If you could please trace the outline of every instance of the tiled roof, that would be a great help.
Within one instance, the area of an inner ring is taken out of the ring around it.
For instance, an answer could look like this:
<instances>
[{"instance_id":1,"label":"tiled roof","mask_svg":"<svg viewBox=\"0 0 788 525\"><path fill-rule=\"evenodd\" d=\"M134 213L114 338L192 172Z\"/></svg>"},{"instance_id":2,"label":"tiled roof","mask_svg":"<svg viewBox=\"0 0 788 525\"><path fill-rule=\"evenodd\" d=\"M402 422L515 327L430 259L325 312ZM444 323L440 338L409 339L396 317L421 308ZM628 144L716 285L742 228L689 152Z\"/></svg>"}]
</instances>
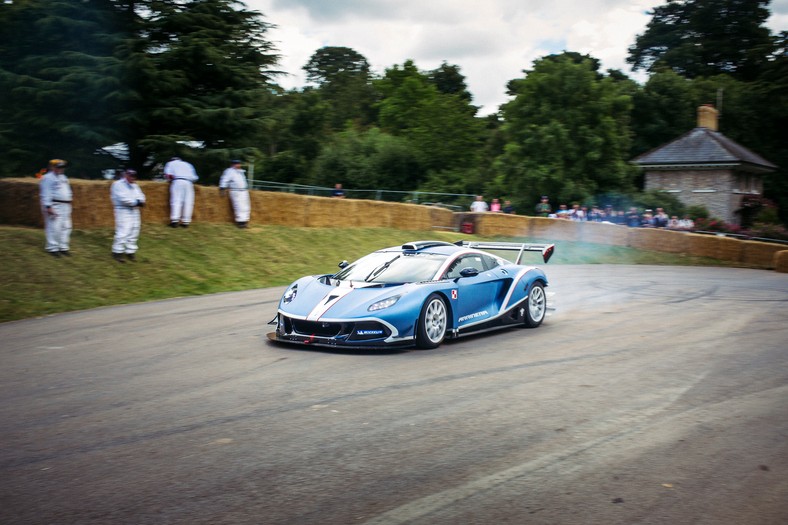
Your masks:
<instances>
[{"instance_id":1,"label":"tiled roof","mask_svg":"<svg viewBox=\"0 0 788 525\"><path fill-rule=\"evenodd\" d=\"M741 165L765 171L774 171L777 166L725 136L721 133L704 127L697 127L671 142L635 157L631 162L642 167L658 167L706 165Z\"/></svg>"}]
</instances>

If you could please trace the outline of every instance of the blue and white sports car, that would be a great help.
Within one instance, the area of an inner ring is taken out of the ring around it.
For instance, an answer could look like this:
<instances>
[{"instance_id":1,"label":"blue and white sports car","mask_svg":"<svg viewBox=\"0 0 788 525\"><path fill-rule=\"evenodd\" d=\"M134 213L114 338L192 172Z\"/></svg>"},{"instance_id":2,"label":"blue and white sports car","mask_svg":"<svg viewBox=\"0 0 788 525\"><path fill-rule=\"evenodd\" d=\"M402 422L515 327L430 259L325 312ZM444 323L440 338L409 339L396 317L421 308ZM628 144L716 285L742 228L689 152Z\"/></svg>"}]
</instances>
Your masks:
<instances>
[{"instance_id":1,"label":"blue and white sports car","mask_svg":"<svg viewBox=\"0 0 788 525\"><path fill-rule=\"evenodd\" d=\"M553 252L555 245L547 244L460 241L454 244L440 241L419 241L376 251L350 264L342 262L338 273L303 277L289 286L280 300L277 316L270 322L277 328L267 336L272 341L309 345L348 348L400 347L413 346L426 349L438 347L444 339L511 325L539 326L546 316L547 296L544 290L548 283L545 273L536 267L521 265L520 260L525 252L540 251L546 264ZM515 264L487 251L518 251Z\"/></svg>"}]
</instances>

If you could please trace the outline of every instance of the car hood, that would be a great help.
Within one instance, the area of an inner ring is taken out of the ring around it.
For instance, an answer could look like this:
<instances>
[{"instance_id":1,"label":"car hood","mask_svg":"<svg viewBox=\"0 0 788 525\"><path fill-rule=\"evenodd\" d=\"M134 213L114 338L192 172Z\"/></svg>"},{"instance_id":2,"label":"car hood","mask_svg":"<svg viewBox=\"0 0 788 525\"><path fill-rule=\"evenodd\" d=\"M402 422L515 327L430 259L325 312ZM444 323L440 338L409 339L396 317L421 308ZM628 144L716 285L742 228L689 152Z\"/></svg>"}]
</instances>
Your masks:
<instances>
[{"instance_id":1,"label":"car hood","mask_svg":"<svg viewBox=\"0 0 788 525\"><path fill-rule=\"evenodd\" d=\"M293 284L298 286L298 291L295 298L289 303L280 302L280 309L289 315L311 320L361 318L376 316L377 312L369 312L368 307L374 303L396 295L406 295L416 286L412 283L400 284L388 284L340 281L338 286L326 284L322 276L314 276L300 279Z\"/></svg>"}]
</instances>

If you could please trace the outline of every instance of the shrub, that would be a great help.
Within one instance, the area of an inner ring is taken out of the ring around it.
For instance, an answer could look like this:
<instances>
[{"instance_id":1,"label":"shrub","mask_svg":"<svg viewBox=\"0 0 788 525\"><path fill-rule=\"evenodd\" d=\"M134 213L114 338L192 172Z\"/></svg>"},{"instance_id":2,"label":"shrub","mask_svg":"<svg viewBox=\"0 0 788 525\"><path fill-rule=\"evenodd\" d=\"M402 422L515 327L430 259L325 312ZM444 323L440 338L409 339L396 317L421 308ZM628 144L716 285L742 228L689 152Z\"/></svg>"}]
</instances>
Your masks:
<instances>
[{"instance_id":1,"label":"shrub","mask_svg":"<svg viewBox=\"0 0 788 525\"><path fill-rule=\"evenodd\" d=\"M701 205L692 205L687 207L686 214L695 220L704 219L709 219L710 214L707 208Z\"/></svg>"}]
</instances>

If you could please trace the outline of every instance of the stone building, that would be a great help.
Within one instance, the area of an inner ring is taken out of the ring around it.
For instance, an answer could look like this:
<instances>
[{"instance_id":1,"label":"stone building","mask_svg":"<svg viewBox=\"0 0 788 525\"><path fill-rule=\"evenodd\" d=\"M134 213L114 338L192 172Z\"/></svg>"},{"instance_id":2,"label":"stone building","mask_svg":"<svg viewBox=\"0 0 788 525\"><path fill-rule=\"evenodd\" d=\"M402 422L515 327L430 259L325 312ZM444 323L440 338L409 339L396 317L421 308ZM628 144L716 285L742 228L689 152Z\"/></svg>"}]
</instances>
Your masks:
<instances>
[{"instance_id":1,"label":"stone building","mask_svg":"<svg viewBox=\"0 0 788 525\"><path fill-rule=\"evenodd\" d=\"M763 188L762 175L776 170L777 166L718 132L718 111L710 105L698 107L698 127L670 142L634 158L631 162L645 171L645 190L657 190L673 194L685 205L701 205L710 211L710 215L732 224L740 224L740 218L736 211L740 209L743 197L762 194Z\"/></svg>"}]
</instances>

